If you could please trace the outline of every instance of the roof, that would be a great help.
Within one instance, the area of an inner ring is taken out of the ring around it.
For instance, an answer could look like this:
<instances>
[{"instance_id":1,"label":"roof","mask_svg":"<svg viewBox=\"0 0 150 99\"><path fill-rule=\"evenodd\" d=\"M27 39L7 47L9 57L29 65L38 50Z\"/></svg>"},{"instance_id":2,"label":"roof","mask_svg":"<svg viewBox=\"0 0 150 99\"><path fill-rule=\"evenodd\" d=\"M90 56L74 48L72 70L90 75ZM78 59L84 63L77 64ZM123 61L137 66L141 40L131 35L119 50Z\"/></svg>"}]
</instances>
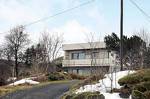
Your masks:
<instances>
[{"instance_id":1,"label":"roof","mask_svg":"<svg viewBox=\"0 0 150 99\"><path fill-rule=\"evenodd\" d=\"M63 49L64 51L71 50L76 50L85 49L98 48L106 48L106 44L103 42L94 42L90 43L83 43L69 44L65 44L63 45Z\"/></svg>"}]
</instances>

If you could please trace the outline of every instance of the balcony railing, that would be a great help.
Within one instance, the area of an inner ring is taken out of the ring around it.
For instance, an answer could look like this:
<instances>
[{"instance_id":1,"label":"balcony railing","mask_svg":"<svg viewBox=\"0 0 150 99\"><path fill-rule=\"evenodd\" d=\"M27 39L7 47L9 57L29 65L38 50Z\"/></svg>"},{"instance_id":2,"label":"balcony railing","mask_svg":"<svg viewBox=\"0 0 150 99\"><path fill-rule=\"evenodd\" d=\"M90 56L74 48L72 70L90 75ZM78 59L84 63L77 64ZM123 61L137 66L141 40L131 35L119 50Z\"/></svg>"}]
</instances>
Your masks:
<instances>
[{"instance_id":1,"label":"balcony railing","mask_svg":"<svg viewBox=\"0 0 150 99\"><path fill-rule=\"evenodd\" d=\"M90 65L95 66L107 66L114 65L114 61L110 59L106 58L107 59L85 59L71 60L63 60L63 67L68 67L81 66L92 66Z\"/></svg>"}]
</instances>

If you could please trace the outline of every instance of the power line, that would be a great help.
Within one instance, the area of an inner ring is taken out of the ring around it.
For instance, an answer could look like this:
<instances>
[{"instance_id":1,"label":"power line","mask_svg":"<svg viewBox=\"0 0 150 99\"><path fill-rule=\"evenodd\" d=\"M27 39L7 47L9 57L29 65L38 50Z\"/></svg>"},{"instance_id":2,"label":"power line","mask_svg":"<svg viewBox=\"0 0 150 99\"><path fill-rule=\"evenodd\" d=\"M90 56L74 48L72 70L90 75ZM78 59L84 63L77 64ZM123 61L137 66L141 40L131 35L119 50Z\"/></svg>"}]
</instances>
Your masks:
<instances>
[{"instance_id":1,"label":"power line","mask_svg":"<svg viewBox=\"0 0 150 99\"><path fill-rule=\"evenodd\" d=\"M137 3L132 0L129 1L142 13L146 18L147 16L149 23L150 21L150 15L143 10Z\"/></svg>"},{"instance_id":2,"label":"power line","mask_svg":"<svg viewBox=\"0 0 150 99\"><path fill-rule=\"evenodd\" d=\"M29 26L33 24L38 23L38 22L48 20L48 19L62 14L73 10L81 7L82 6L84 6L94 1L95 0L91 0L86 2L85 2L76 6L62 11L50 16L43 18L40 19L30 23L29 23L24 26Z\"/></svg>"},{"instance_id":3,"label":"power line","mask_svg":"<svg viewBox=\"0 0 150 99\"><path fill-rule=\"evenodd\" d=\"M81 7L91 3L95 1L96 0L90 0L88 1L78 5L71 8L70 8L63 10L62 11L50 16L45 17L37 20L24 25L22 25L26 27L34 24L35 24L39 22L47 20L54 17L68 12ZM7 32L9 31L1 33L0 34L8 33Z\"/></svg>"}]
</instances>

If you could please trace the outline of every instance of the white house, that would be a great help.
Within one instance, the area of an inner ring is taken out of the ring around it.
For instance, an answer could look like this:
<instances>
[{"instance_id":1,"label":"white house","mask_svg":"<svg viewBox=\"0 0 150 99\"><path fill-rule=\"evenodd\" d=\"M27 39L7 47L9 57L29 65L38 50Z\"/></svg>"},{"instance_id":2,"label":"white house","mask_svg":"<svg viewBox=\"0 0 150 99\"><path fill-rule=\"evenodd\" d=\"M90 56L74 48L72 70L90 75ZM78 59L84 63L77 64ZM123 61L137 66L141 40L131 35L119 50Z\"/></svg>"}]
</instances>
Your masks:
<instances>
[{"instance_id":1,"label":"white house","mask_svg":"<svg viewBox=\"0 0 150 99\"><path fill-rule=\"evenodd\" d=\"M82 75L88 75L97 71L100 72L100 71L104 71L108 72L116 68L119 70L119 65L116 64L116 55L115 51L108 51L106 48L106 44L103 42L95 42L93 43L87 43L69 44L64 44L63 47L64 53L63 66L64 70L70 73L76 73ZM91 72L92 71L94 72Z\"/></svg>"}]
</instances>

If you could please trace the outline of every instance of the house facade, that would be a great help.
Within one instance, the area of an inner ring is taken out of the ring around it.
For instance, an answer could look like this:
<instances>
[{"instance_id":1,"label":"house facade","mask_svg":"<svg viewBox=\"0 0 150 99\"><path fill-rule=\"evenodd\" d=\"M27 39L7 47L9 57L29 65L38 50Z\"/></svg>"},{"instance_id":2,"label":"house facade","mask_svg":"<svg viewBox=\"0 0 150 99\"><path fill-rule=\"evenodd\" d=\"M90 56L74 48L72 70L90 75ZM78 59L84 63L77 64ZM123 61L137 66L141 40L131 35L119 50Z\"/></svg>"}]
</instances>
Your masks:
<instances>
[{"instance_id":1,"label":"house facade","mask_svg":"<svg viewBox=\"0 0 150 99\"><path fill-rule=\"evenodd\" d=\"M115 68L117 68L119 71L119 67L116 63L116 53L113 51L108 51L106 48L106 44L103 42L95 42L91 43L87 43L69 44L64 44L63 47L64 52L63 67L66 72L79 74L82 75L88 75L95 72L106 71L104 72L109 72Z\"/></svg>"}]
</instances>

